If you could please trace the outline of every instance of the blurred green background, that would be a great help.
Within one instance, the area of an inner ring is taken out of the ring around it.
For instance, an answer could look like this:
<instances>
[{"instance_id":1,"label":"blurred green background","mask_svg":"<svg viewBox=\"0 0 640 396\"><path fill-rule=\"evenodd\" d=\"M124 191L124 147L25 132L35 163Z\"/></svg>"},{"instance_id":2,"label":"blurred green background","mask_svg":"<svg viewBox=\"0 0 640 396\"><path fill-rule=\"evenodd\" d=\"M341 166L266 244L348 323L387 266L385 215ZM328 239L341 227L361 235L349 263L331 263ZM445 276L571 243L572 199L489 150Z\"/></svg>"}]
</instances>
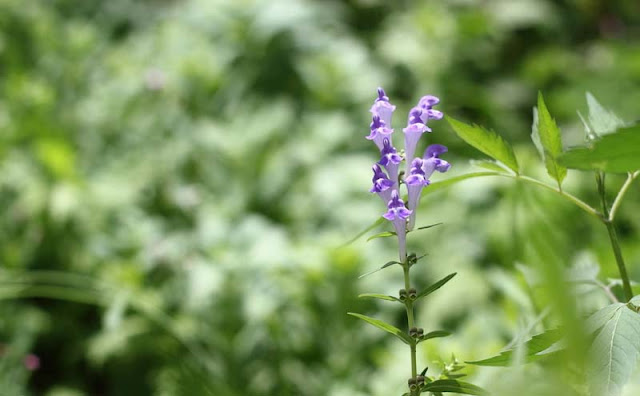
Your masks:
<instances>
[{"instance_id":1,"label":"blurred green background","mask_svg":"<svg viewBox=\"0 0 640 396\"><path fill-rule=\"evenodd\" d=\"M424 94L439 95L444 114L493 128L513 143L526 173L549 181L530 141L532 110L539 89L563 130L565 146L580 144L584 133L576 109L584 113L587 90L628 122L640 118L640 5L636 0L504 0L408 1L362 0L48 0L0 0L0 396L153 395L329 395L333 396L400 395L407 388L408 350L390 337L345 314L347 310L361 312L404 326L404 312L394 306L356 299L360 292L398 293L402 274L396 267L359 280L357 276L397 257L391 239L362 240L340 247L384 213L381 200L369 194L371 165L378 159L375 147L367 139L371 104L380 85L398 107L393 125L399 133L409 108ZM556 260L560 266L588 272L601 265L600 280L618 277L604 227L555 195L503 179L473 179L423 197L418 225L445 222L441 227L410 235L411 250L429 255L414 273L417 286L424 286L455 270L459 275L418 309L418 321L427 329L446 329L456 334L419 348L419 362L437 374L441 359L477 360L494 354L515 337L528 337L543 327L536 319L554 296L525 280L541 261ZM534 366L520 370L469 367L470 381L499 392L526 377L532 394L543 394L554 380ZM640 190L634 185L621 209L619 229L632 279L640 280ZM441 122L433 122L429 143L447 144L452 171L436 180L473 171L468 158L482 158ZM566 180L567 189L597 205L593 176L573 171ZM606 297L596 291L580 300L587 312L605 304ZM622 178L608 179L617 188Z\"/></svg>"}]
</instances>

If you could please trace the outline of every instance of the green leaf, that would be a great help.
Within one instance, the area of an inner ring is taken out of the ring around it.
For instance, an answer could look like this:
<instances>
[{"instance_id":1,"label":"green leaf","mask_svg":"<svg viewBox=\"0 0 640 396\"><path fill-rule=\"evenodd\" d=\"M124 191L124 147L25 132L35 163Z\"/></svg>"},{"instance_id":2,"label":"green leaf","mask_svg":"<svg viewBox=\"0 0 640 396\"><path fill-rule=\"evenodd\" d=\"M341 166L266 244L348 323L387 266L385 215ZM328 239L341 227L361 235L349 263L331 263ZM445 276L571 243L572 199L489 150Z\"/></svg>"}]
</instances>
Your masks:
<instances>
[{"instance_id":1,"label":"green leaf","mask_svg":"<svg viewBox=\"0 0 640 396\"><path fill-rule=\"evenodd\" d=\"M386 231L374 235L367 238L367 242L371 240L379 238L388 237L392 236L397 235L396 232L390 231Z\"/></svg>"},{"instance_id":2,"label":"green leaf","mask_svg":"<svg viewBox=\"0 0 640 396\"><path fill-rule=\"evenodd\" d=\"M452 334L449 331L437 330L428 333L421 337L418 342L421 342L434 338L446 337Z\"/></svg>"},{"instance_id":3,"label":"green leaf","mask_svg":"<svg viewBox=\"0 0 640 396\"><path fill-rule=\"evenodd\" d=\"M368 293L364 293L366 294L361 294L357 297L362 298L372 298L390 301L396 301L400 302L401 301L397 298L392 296L380 294Z\"/></svg>"},{"instance_id":4,"label":"green leaf","mask_svg":"<svg viewBox=\"0 0 640 396\"><path fill-rule=\"evenodd\" d=\"M612 132L619 128L623 127L625 123L612 112L604 108L596 99L592 94L587 92L586 96L589 113L588 118L589 124L592 132L599 136L601 136Z\"/></svg>"},{"instance_id":5,"label":"green leaf","mask_svg":"<svg viewBox=\"0 0 640 396\"><path fill-rule=\"evenodd\" d=\"M351 244L372 230L384 223L386 219L382 217L380 217L372 224L360 232L350 240L346 242L342 247L347 246Z\"/></svg>"},{"instance_id":6,"label":"green leaf","mask_svg":"<svg viewBox=\"0 0 640 396\"><path fill-rule=\"evenodd\" d=\"M475 385L468 383L451 379L440 379L427 384L421 388L421 392L447 392L463 394L483 396L490 395L487 391Z\"/></svg>"},{"instance_id":7,"label":"green leaf","mask_svg":"<svg viewBox=\"0 0 640 396\"><path fill-rule=\"evenodd\" d=\"M358 279L360 279L377 272L390 266L396 264L401 264L400 262L396 261L390 261L388 262L379 268L375 270L369 272L359 276Z\"/></svg>"},{"instance_id":8,"label":"green leaf","mask_svg":"<svg viewBox=\"0 0 640 396\"><path fill-rule=\"evenodd\" d=\"M544 102L542 94L538 93L538 107L534 109L534 123L532 127L532 139L538 149L547 169L547 173L561 185L567 173L567 169L557 162L557 157L562 154L563 150L560 131L550 114Z\"/></svg>"},{"instance_id":9,"label":"green leaf","mask_svg":"<svg viewBox=\"0 0 640 396\"><path fill-rule=\"evenodd\" d=\"M470 160L470 163L475 166L494 171L502 173L509 172L509 171L510 170L500 163L496 161L490 160Z\"/></svg>"},{"instance_id":10,"label":"green leaf","mask_svg":"<svg viewBox=\"0 0 640 396\"><path fill-rule=\"evenodd\" d=\"M488 130L476 125L469 125L456 120L447 116L446 119L459 137L472 146L490 157L503 163L516 173L519 173L519 167L511 145L499 135L492 131Z\"/></svg>"},{"instance_id":11,"label":"green leaf","mask_svg":"<svg viewBox=\"0 0 640 396\"><path fill-rule=\"evenodd\" d=\"M614 173L621 173L632 172L640 169L640 125L623 128L618 130L614 133L608 134L592 142L586 147L575 148L567 151L558 158L559 163L569 168L587 170L597 170Z\"/></svg>"},{"instance_id":12,"label":"green leaf","mask_svg":"<svg viewBox=\"0 0 640 396\"><path fill-rule=\"evenodd\" d=\"M635 367L640 351L640 315L624 305L617 306L613 314L606 322L594 340L589 352L591 358L587 370L587 376L590 380L590 387L592 395L613 396L620 395L631 374Z\"/></svg>"},{"instance_id":13,"label":"green leaf","mask_svg":"<svg viewBox=\"0 0 640 396\"><path fill-rule=\"evenodd\" d=\"M399 329L392 325L377 319L366 316L361 314L348 312L350 313L347 314L361 319L395 336L401 340L405 343L409 345L413 345L414 341L409 335L403 332Z\"/></svg>"},{"instance_id":14,"label":"green leaf","mask_svg":"<svg viewBox=\"0 0 640 396\"><path fill-rule=\"evenodd\" d=\"M544 351L560 340L563 334L560 329L554 329L534 336L528 341L522 345L524 351L525 362L532 362L548 356L548 353L540 354L539 353ZM509 349L511 350L504 351L498 355L484 360L467 362L465 363L483 366L508 366L512 364L513 360L514 349Z\"/></svg>"},{"instance_id":15,"label":"green leaf","mask_svg":"<svg viewBox=\"0 0 640 396\"><path fill-rule=\"evenodd\" d=\"M457 273L452 273L431 285L418 294L416 298L416 302L419 299L424 297L434 292L440 288L454 277Z\"/></svg>"},{"instance_id":16,"label":"green leaf","mask_svg":"<svg viewBox=\"0 0 640 396\"><path fill-rule=\"evenodd\" d=\"M501 175L497 172L475 172L452 177L442 181L434 182L422 190L422 195L428 194L447 188L454 184L467 179L479 177ZM426 205L427 200L422 200L422 204Z\"/></svg>"},{"instance_id":17,"label":"green leaf","mask_svg":"<svg viewBox=\"0 0 640 396\"><path fill-rule=\"evenodd\" d=\"M441 222L439 223L437 223L429 225L416 228L415 231L420 230L428 229L434 227L444 224Z\"/></svg>"}]
</instances>

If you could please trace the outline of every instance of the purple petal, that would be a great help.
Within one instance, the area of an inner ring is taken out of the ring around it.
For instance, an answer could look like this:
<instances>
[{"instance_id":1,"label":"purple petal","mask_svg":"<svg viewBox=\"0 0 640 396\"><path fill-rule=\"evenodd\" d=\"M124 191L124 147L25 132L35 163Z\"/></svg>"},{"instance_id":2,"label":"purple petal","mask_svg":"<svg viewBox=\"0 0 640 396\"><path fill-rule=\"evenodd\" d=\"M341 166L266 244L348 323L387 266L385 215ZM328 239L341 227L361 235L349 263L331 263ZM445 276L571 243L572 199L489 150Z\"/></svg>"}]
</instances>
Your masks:
<instances>
[{"instance_id":1,"label":"purple petal","mask_svg":"<svg viewBox=\"0 0 640 396\"><path fill-rule=\"evenodd\" d=\"M427 147L424 153L423 159L424 158L426 159L434 157L439 157L439 155L444 153L448 151L448 149L446 146L438 144L432 144Z\"/></svg>"}]
</instances>

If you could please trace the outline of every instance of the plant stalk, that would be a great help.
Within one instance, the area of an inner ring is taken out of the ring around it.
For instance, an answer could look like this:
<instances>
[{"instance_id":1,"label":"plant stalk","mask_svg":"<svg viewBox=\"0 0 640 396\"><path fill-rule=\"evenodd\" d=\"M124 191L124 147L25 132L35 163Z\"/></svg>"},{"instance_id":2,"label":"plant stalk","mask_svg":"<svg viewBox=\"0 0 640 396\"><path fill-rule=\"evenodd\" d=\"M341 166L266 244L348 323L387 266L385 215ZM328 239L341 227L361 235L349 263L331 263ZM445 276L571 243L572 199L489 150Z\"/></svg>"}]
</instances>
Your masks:
<instances>
[{"instance_id":1,"label":"plant stalk","mask_svg":"<svg viewBox=\"0 0 640 396\"><path fill-rule=\"evenodd\" d=\"M407 311L408 328L410 329L415 326L413 302L408 297L405 301L406 313ZM417 378L417 367L416 348L416 344L412 343L410 346L411 360L411 378ZM411 288L410 281L410 271L409 264L407 259L405 259L403 265L404 278L405 288L407 291ZM419 394L419 390L415 392L411 391L412 396Z\"/></svg>"},{"instance_id":2,"label":"plant stalk","mask_svg":"<svg viewBox=\"0 0 640 396\"><path fill-rule=\"evenodd\" d=\"M633 296L629 278L624 261L621 250L615 227L611 219L608 207L606 202L604 174L601 171L596 174L596 180L600 197L604 217L603 222L606 226L618 269L622 282L624 297L626 302L630 301Z\"/></svg>"}]
</instances>

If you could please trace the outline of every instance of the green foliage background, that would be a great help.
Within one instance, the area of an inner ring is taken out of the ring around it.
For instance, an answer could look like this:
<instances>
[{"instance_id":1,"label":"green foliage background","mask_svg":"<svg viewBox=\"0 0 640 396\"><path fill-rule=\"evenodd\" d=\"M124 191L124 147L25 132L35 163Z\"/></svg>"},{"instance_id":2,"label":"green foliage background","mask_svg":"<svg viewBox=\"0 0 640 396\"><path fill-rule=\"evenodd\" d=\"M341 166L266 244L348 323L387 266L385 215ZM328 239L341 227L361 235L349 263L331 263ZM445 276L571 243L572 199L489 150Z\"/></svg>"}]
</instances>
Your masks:
<instances>
[{"instance_id":1,"label":"green foliage background","mask_svg":"<svg viewBox=\"0 0 640 396\"><path fill-rule=\"evenodd\" d=\"M368 140L369 107L381 85L398 107L394 125L399 132L407 111L424 93L439 95L444 113L494 129L514 144L521 168L550 182L530 140L532 115L539 89L563 131L565 147L582 143L584 132L576 110L584 112L586 90L628 122L638 118L640 98L640 4L635 1L562 0L410 1L356 0L182 0L38 1L0 0L0 396L151 395L397 395L405 391L408 364L402 344L346 315L347 311L364 312L403 326L402 312L386 305L355 298L361 291L397 294L402 274L392 268L360 280L356 277L396 257L391 239L359 240L343 248L342 244L377 219L384 209L378 198L369 195L370 167L378 154ZM437 372L439 359L479 360L493 355L516 336L527 338L541 327L534 319L557 295L525 281L527 271L569 268L584 274L601 265L601 279L618 277L604 228L553 194L499 178L469 180L424 197L418 226L444 221L443 226L411 235L412 250L428 254L416 280L422 287L454 271L459 275L419 310L418 321L453 332L455 336L420 345L419 360ZM530 394L543 394L564 379L544 377L539 368L503 369L468 367L473 381L501 395L527 380ZM632 279L640 280L640 192L634 184L620 212L620 236ZM430 141L449 145L452 171L442 178L471 171L468 159L483 157L454 136L445 122L434 123ZM564 186L595 206L598 198L591 175L570 170ZM606 296L593 292L579 302L592 311L606 301ZM30 373L21 362L28 352L40 357L40 368ZM616 188L623 178L607 179Z\"/></svg>"}]
</instances>

